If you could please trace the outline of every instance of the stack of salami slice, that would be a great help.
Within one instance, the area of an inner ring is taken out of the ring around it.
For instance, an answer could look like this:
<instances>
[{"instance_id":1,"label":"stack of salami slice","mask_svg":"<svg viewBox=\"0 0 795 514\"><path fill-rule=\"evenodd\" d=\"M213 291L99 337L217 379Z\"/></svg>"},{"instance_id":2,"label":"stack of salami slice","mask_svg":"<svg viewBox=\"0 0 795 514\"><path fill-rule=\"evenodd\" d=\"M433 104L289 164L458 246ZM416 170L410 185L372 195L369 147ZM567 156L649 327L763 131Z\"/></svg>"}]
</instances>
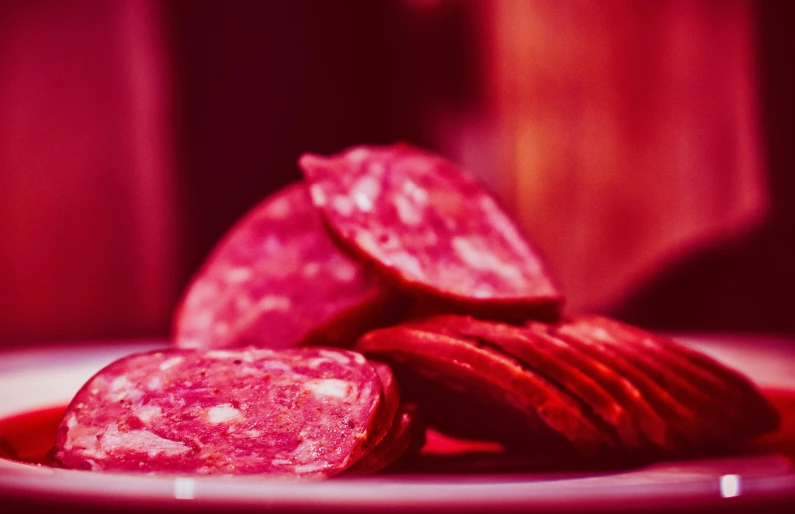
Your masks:
<instances>
[{"instance_id":1,"label":"stack of salami slice","mask_svg":"<svg viewBox=\"0 0 795 514\"><path fill-rule=\"evenodd\" d=\"M304 155L299 163L307 178L263 200L226 235L189 286L175 318L175 349L125 358L100 372L81 391L68 408L59 432L55 455L65 467L151 472L238 473L323 478L343 473L374 473L422 446L424 431L418 420L447 433L502 442L517 452L543 451L581 459L630 455L644 459L691 454L723 447L776 428L779 416L746 378L710 358L659 336L601 317L561 318L563 298L533 246L484 187L455 165L435 155L403 145L385 147L356 147L331 157Z\"/></svg>"}]
</instances>

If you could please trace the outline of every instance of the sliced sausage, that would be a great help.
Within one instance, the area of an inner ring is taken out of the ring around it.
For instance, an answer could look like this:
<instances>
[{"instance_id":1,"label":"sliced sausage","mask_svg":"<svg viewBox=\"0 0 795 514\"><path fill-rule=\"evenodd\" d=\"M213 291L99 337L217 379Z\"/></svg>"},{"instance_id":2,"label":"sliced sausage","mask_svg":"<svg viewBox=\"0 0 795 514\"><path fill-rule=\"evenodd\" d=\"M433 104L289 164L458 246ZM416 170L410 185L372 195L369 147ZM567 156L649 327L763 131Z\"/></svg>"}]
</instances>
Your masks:
<instances>
[{"instance_id":1,"label":"sliced sausage","mask_svg":"<svg viewBox=\"0 0 795 514\"><path fill-rule=\"evenodd\" d=\"M614 429L624 446L638 453L650 451L649 443L642 434L633 416L609 393L593 378L568 361L570 355L548 338L537 335L525 329L503 323L483 321L466 316L449 315L435 317L423 320L422 327L432 331L473 338L484 344L496 348L517 359L523 364L581 401L599 418Z\"/></svg>"},{"instance_id":2,"label":"sliced sausage","mask_svg":"<svg viewBox=\"0 0 795 514\"><path fill-rule=\"evenodd\" d=\"M656 361L660 367L680 377L708 397L712 405L721 409L741 437L752 437L775 429L779 422L779 414L759 392L751 381L738 372L727 367L701 352L689 348L670 339L618 321L600 316L581 316L572 321L577 324L602 328L604 337L633 345ZM729 401L715 402L714 398L724 398Z\"/></svg>"},{"instance_id":3,"label":"sliced sausage","mask_svg":"<svg viewBox=\"0 0 795 514\"><path fill-rule=\"evenodd\" d=\"M328 236L303 184L294 184L266 199L246 215L222 240L187 289L175 317L174 336L177 347L207 349L251 346L281 348L309 344L332 345L349 345L362 333L399 315L401 301L395 290L374 272L340 251Z\"/></svg>"},{"instance_id":4,"label":"sliced sausage","mask_svg":"<svg viewBox=\"0 0 795 514\"><path fill-rule=\"evenodd\" d=\"M555 317L563 300L538 254L516 225L484 187L459 167L435 155L404 145L382 147L359 146L329 157L308 154L301 157L299 163L309 182L313 202L321 209L329 227L343 245L368 260L407 289L419 296L440 299L465 311L497 316L516 316L524 318L535 316Z\"/></svg>"},{"instance_id":5,"label":"sliced sausage","mask_svg":"<svg viewBox=\"0 0 795 514\"><path fill-rule=\"evenodd\" d=\"M173 349L124 357L103 369L85 384L69 405L57 432L55 457L63 466L74 469L159 473L232 474L261 474L302 478L324 478L344 471L371 449L376 422L382 408L381 382L375 369L360 353L328 348L305 348L280 351L262 349L191 351Z\"/></svg>"},{"instance_id":6,"label":"sliced sausage","mask_svg":"<svg viewBox=\"0 0 795 514\"><path fill-rule=\"evenodd\" d=\"M388 362L396 371L400 370L407 379L401 386L413 377L417 377L430 384L429 393L436 389L450 389L463 393L470 403L489 404L509 413L520 426L505 427L523 432L526 444L531 445L537 441L565 441L582 455L592 457L617 448L617 443L614 436L600 428L576 400L550 382L503 353L481 345L471 339L440 334L410 326L397 326L369 332L357 341L355 348L369 357ZM495 420L485 420L498 425Z\"/></svg>"}]
</instances>

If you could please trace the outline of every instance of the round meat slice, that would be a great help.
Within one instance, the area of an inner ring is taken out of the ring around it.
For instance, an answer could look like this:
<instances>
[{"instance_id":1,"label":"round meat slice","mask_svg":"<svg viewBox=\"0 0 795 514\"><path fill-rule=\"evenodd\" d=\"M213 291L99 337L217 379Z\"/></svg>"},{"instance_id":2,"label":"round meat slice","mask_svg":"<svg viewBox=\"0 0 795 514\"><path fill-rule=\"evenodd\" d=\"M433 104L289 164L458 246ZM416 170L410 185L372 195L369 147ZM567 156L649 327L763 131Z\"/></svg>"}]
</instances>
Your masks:
<instances>
[{"instance_id":1,"label":"round meat slice","mask_svg":"<svg viewBox=\"0 0 795 514\"><path fill-rule=\"evenodd\" d=\"M384 273L393 277L408 290L422 297L438 299L469 312L502 317L556 317L563 299L536 251L521 233L517 226L482 185L457 166L435 155L404 145L385 147L356 146L335 156L325 157L310 154L302 156L299 163L309 181L312 201L321 209L330 228L351 251L371 261Z\"/></svg>"},{"instance_id":2,"label":"round meat slice","mask_svg":"<svg viewBox=\"0 0 795 514\"><path fill-rule=\"evenodd\" d=\"M737 440L735 430L723 419L716 419L710 415L715 408L706 404L691 387L667 373L636 348L629 344L615 344L604 337L598 326L580 325L567 321L555 326L555 335L597 358L623 375L637 387L655 408L683 438L688 452L702 452L722 447Z\"/></svg>"},{"instance_id":3,"label":"round meat slice","mask_svg":"<svg viewBox=\"0 0 795 514\"><path fill-rule=\"evenodd\" d=\"M339 474L372 449L372 437L382 404L380 379L372 365L360 354L351 351L316 347L278 351L263 349L190 351L174 349L127 356L111 364L89 380L71 401L56 434L55 459L66 468L151 473L254 474L317 479Z\"/></svg>"},{"instance_id":4,"label":"round meat slice","mask_svg":"<svg viewBox=\"0 0 795 514\"><path fill-rule=\"evenodd\" d=\"M715 400L717 392L701 386L692 380L692 375L678 366L671 366L671 362L660 358L642 345L640 339L625 331L620 330L620 324L601 317L575 318L565 323L575 330L587 332L604 343L612 346L629 359L640 369L663 387L682 404L698 414L701 422L710 426L715 440L732 443L744 438L748 427L754 423L732 412L731 404L740 398L735 398L730 404Z\"/></svg>"},{"instance_id":5,"label":"round meat slice","mask_svg":"<svg viewBox=\"0 0 795 514\"><path fill-rule=\"evenodd\" d=\"M600 358L588 354L571 342L556 336L552 325L539 322L533 322L527 326L528 336L547 342L554 353L577 368L597 382L620 404L628 411L648 441L659 449L662 454L682 454L681 438L674 430L649 403L637 386L606 363Z\"/></svg>"},{"instance_id":6,"label":"round meat slice","mask_svg":"<svg viewBox=\"0 0 795 514\"><path fill-rule=\"evenodd\" d=\"M174 338L177 347L199 349L256 346L276 349L309 344L349 346L364 331L389 322L400 315L401 300L397 292L372 270L340 251L326 232L304 184L295 184L268 198L247 214L221 241L188 288L175 317Z\"/></svg>"},{"instance_id":7,"label":"round meat slice","mask_svg":"<svg viewBox=\"0 0 795 514\"><path fill-rule=\"evenodd\" d=\"M547 339L537 336L522 328L503 323L483 321L464 316L446 315L424 320L421 325L424 329L456 336L462 336L475 339L483 344L494 347L517 359L523 364L580 400L597 416L614 429L623 445L637 453L650 451L649 444L640 431L633 417L595 380L570 363L566 358L560 356L561 350Z\"/></svg>"},{"instance_id":8,"label":"round meat slice","mask_svg":"<svg viewBox=\"0 0 795 514\"><path fill-rule=\"evenodd\" d=\"M369 332L357 341L355 348L371 358L386 361L409 380L399 382L402 386L415 376L430 384L428 388L429 396L435 390L451 389L462 393L468 402L459 406L465 410L477 403L491 405L504 412L520 426L505 426L506 431L520 431L527 445L557 443L576 449L583 456L594 457L617 447L614 435L600 428L575 399L539 375L523 366L516 360L496 350L481 346L470 339L435 333L411 326L397 326ZM500 425L494 419L484 421Z\"/></svg>"},{"instance_id":9,"label":"round meat slice","mask_svg":"<svg viewBox=\"0 0 795 514\"><path fill-rule=\"evenodd\" d=\"M631 344L650 357L654 358L660 365L685 380L711 399L718 398L733 398L728 402L718 402L717 405L730 420L730 425L735 428L740 436L751 437L773 430L779 425L779 415L775 410L746 377L702 353L677 343L670 339L615 320L599 316L581 316L571 321L580 325L600 328L604 337L620 344Z\"/></svg>"}]
</instances>

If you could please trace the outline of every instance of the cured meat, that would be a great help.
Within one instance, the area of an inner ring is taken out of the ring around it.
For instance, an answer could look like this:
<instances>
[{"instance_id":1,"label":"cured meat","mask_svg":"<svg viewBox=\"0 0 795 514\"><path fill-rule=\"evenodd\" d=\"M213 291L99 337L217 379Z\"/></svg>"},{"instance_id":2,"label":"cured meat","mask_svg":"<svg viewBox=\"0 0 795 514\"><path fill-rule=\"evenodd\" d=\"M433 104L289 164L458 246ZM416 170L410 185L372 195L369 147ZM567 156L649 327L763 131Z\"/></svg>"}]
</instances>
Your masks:
<instances>
[{"instance_id":1,"label":"cured meat","mask_svg":"<svg viewBox=\"0 0 795 514\"><path fill-rule=\"evenodd\" d=\"M615 368L642 391L647 399L688 442L689 449L700 452L727 446L749 436L748 421L733 421L732 407L689 382L687 375L680 375L681 370L669 367L667 363L647 351L638 338L628 336L627 332L622 333L612 321L605 318L576 318L562 323L554 328L556 335L574 344L579 344L584 351L596 351L607 365ZM756 403L768 404L761 395L757 395ZM749 405L749 411L755 409Z\"/></svg>"},{"instance_id":2,"label":"cured meat","mask_svg":"<svg viewBox=\"0 0 795 514\"><path fill-rule=\"evenodd\" d=\"M563 300L536 251L521 233L516 225L482 186L457 166L435 155L403 145L385 147L358 146L328 158L309 154L301 157L299 163L309 181L312 200L322 211L329 227L339 239L341 245L362 256L416 295L439 299L465 311L503 317L555 317Z\"/></svg>"},{"instance_id":3,"label":"cured meat","mask_svg":"<svg viewBox=\"0 0 795 514\"><path fill-rule=\"evenodd\" d=\"M424 431L418 419L417 407L413 404L402 404L389 430L381 443L347 470L346 474L363 475L376 473L385 469L392 465L406 453L410 453L412 449L419 450L424 443Z\"/></svg>"},{"instance_id":4,"label":"cured meat","mask_svg":"<svg viewBox=\"0 0 795 514\"><path fill-rule=\"evenodd\" d=\"M704 354L677 343L672 340L612 319L599 316L581 316L571 321L575 324L601 328L600 336L619 343L626 342L633 345L654 359L660 366L682 378L702 392L715 404L714 398L732 398L730 402L720 402L716 405L724 410L724 414L729 418L732 426L743 436L752 437L777 428L779 421L779 415L748 379Z\"/></svg>"},{"instance_id":5,"label":"cured meat","mask_svg":"<svg viewBox=\"0 0 795 514\"><path fill-rule=\"evenodd\" d=\"M568 354L546 338L538 336L522 328L502 323L482 321L465 316L447 315L423 320L421 327L439 333L472 338L483 344L494 347L517 359L523 364L580 400L597 416L604 422L614 428L623 445L639 453L649 451L649 444L640 431L635 419L595 380L567 361Z\"/></svg>"},{"instance_id":6,"label":"cured meat","mask_svg":"<svg viewBox=\"0 0 795 514\"><path fill-rule=\"evenodd\" d=\"M644 435L647 441L656 447L664 454L679 454L683 452L682 438L651 405L636 385L607 364L608 359L590 355L579 345L556 336L551 326L541 323L532 323L528 327L529 336L546 341L555 348L555 353L596 381L620 404L629 412Z\"/></svg>"},{"instance_id":7,"label":"cured meat","mask_svg":"<svg viewBox=\"0 0 795 514\"><path fill-rule=\"evenodd\" d=\"M226 235L189 286L175 317L174 336L176 346L182 348L222 348L250 346L282 348L308 344L348 346L363 332L400 315L400 297L382 278L339 250L328 236L303 184L294 184L268 198L252 210Z\"/></svg>"},{"instance_id":8,"label":"cured meat","mask_svg":"<svg viewBox=\"0 0 795 514\"><path fill-rule=\"evenodd\" d=\"M160 473L233 474L262 474L304 478L325 478L344 471L372 448L374 429L384 404L377 370L360 354L351 351L316 347L278 351L263 349L191 351L173 349L129 356L110 364L86 383L67 408L56 435L55 458L66 467L79 469Z\"/></svg>"},{"instance_id":9,"label":"cured meat","mask_svg":"<svg viewBox=\"0 0 795 514\"><path fill-rule=\"evenodd\" d=\"M496 350L481 346L471 339L435 333L418 327L397 326L369 332L357 341L355 348L369 357L387 361L407 379L402 386L414 377L418 377L431 384L436 389L450 389L463 393L470 403L491 404L508 413L522 425L518 428L524 433L525 445L532 446L536 441L565 443L582 455L592 457L617 446L614 436L598 426L575 399L539 375L523 366L516 360ZM468 405L463 403L462 408L467 409Z\"/></svg>"}]
</instances>

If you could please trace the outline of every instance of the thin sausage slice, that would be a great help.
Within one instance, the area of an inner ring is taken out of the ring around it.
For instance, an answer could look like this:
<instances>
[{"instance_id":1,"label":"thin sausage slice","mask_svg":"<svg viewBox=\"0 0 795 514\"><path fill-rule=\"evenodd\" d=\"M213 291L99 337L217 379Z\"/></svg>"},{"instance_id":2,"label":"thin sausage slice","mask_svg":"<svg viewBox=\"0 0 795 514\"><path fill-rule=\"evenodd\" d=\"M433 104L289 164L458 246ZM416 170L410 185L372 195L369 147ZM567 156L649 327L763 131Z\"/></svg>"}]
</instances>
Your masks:
<instances>
[{"instance_id":1,"label":"thin sausage slice","mask_svg":"<svg viewBox=\"0 0 795 514\"><path fill-rule=\"evenodd\" d=\"M457 166L433 154L404 145L384 147L359 146L329 157L308 154L301 157L299 163L309 182L313 202L321 210L330 229L351 252L364 257L415 295L444 301L468 312L507 317L556 317L563 299L537 252L512 220L482 185Z\"/></svg>"},{"instance_id":2,"label":"thin sausage slice","mask_svg":"<svg viewBox=\"0 0 795 514\"><path fill-rule=\"evenodd\" d=\"M374 367L360 354L345 350L318 347L276 351L265 349L191 351L173 349L124 357L103 369L85 384L67 408L56 435L56 460L66 467L75 469L153 473L254 474L315 479L337 475L373 448L373 437L383 404L380 379Z\"/></svg>"},{"instance_id":3,"label":"thin sausage slice","mask_svg":"<svg viewBox=\"0 0 795 514\"><path fill-rule=\"evenodd\" d=\"M221 241L187 290L175 317L174 338L177 347L207 349L251 346L281 348L312 344L349 346L362 333L400 315L401 296L372 270L340 251L326 232L303 184L295 184L266 199L247 214Z\"/></svg>"}]
</instances>

